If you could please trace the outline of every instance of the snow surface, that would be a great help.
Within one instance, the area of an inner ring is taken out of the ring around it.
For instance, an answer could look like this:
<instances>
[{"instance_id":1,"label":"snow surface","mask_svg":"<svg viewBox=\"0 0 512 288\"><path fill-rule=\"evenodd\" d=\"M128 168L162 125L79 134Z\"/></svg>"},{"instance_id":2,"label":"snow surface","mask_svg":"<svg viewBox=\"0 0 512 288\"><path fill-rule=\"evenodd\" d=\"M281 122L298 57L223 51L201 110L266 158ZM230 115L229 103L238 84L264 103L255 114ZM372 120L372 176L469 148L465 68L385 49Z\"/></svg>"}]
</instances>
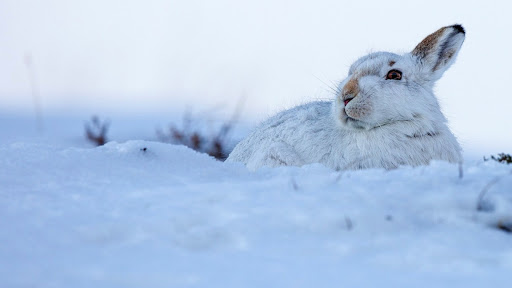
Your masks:
<instances>
[{"instance_id":1,"label":"snow surface","mask_svg":"<svg viewBox=\"0 0 512 288\"><path fill-rule=\"evenodd\" d=\"M467 163L464 167L464 177L460 180L457 166L437 161L427 167L337 172L318 165L261 169L252 173L239 163L223 163L184 147L153 142L132 141L124 143L112 143L96 148L66 148L48 144L0 143L0 287L449 287L512 287L512 235L496 228L498 224L512 222L512 167L492 161ZM485 189L489 189L483 198L484 211L477 211L478 196Z\"/></svg>"}]
</instances>

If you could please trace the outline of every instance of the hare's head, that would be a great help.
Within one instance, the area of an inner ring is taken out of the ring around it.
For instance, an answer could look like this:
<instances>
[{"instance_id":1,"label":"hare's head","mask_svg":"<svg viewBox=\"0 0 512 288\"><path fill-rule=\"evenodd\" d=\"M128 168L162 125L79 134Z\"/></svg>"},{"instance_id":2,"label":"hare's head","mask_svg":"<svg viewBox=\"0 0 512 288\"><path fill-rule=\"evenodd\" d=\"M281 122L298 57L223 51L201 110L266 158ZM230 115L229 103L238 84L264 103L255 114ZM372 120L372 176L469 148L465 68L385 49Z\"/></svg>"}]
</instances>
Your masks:
<instances>
[{"instance_id":1,"label":"hare's head","mask_svg":"<svg viewBox=\"0 0 512 288\"><path fill-rule=\"evenodd\" d=\"M370 129L394 123L398 121L444 121L444 117L441 112L436 98L433 93L433 85L454 62L457 55L465 38L465 31L459 24L441 28L421 41L412 52L402 55L385 52L372 53L357 60L350 68L348 77L340 83L339 90L335 105L336 116L343 127L353 129Z\"/></svg>"}]
</instances>

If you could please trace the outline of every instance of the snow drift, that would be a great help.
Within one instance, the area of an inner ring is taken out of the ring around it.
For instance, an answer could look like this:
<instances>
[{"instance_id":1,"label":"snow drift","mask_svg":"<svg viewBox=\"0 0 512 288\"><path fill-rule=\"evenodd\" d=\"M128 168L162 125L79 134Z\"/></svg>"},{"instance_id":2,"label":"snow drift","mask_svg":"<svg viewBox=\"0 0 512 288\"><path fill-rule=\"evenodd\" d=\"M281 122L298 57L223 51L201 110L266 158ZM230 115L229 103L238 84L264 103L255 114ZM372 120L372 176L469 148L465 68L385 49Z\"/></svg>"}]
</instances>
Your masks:
<instances>
[{"instance_id":1,"label":"snow drift","mask_svg":"<svg viewBox=\"0 0 512 288\"><path fill-rule=\"evenodd\" d=\"M0 286L5 287L379 287L509 287L512 264L512 235L501 229L512 221L512 167L494 162L474 162L464 165L464 177L460 179L457 165L440 162L417 168L403 167L393 170L334 171L317 164L300 167L264 168L251 173L241 164L220 162L184 147L144 141L111 143L95 149L59 148L54 146L21 143L0 145Z\"/></svg>"}]
</instances>

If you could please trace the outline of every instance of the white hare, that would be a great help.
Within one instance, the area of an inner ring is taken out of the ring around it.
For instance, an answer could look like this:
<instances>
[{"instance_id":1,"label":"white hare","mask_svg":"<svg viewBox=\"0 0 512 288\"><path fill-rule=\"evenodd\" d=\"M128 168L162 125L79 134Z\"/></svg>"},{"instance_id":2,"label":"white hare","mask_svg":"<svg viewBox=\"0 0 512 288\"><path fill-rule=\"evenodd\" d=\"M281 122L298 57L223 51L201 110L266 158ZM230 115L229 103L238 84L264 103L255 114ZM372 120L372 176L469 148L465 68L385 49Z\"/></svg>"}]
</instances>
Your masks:
<instances>
[{"instance_id":1,"label":"white hare","mask_svg":"<svg viewBox=\"0 0 512 288\"><path fill-rule=\"evenodd\" d=\"M335 100L331 102L313 102L281 112L260 124L249 136L238 144L229 156L227 161L243 162L251 170L264 166L299 166L311 163L321 163L334 169L396 168L401 165L426 165L432 160L443 160L455 163L462 162L461 149L455 137L446 125L446 119L442 113L433 91L434 84L454 62L465 38L465 31L461 25L453 25L440 29L428 36L415 47L412 52L401 55L385 52L372 53L357 60L349 69L348 77L339 84L338 93Z\"/></svg>"}]
</instances>

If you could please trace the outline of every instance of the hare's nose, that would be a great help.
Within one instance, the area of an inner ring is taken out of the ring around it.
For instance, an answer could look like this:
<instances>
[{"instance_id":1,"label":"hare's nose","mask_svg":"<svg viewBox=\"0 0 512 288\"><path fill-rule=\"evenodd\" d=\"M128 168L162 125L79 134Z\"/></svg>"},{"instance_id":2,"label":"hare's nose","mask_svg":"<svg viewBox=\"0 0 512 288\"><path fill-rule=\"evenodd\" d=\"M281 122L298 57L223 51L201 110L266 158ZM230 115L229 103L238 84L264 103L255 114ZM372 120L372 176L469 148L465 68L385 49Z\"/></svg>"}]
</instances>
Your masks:
<instances>
[{"instance_id":1,"label":"hare's nose","mask_svg":"<svg viewBox=\"0 0 512 288\"><path fill-rule=\"evenodd\" d=\"M345 100L350 98L351 99L355 97L359 92L359 87L358 78L356 77L354 77L348 81L343 88L342 93L342 95L344 99ZM347 101L345 104L348 103Z\"/></svg>"}]
</instances>

